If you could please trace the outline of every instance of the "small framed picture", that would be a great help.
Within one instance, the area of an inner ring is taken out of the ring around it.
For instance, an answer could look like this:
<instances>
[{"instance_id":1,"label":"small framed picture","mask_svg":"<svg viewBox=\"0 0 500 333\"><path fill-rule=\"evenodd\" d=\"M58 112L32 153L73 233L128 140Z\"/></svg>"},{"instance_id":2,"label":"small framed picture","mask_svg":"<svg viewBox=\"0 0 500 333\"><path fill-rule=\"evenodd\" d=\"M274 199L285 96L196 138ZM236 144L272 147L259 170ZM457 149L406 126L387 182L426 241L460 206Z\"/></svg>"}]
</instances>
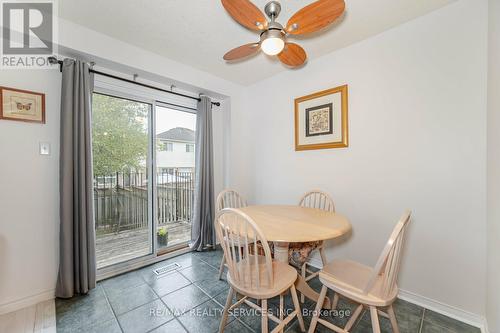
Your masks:
<instances>
[{"instance_id":1,"label":"small framed picture","mask_svg":"<svg viewBox=\"0 0 500 333\"><path fill-rule=\"evenodd\" d=\"M305 96L295 99L295 151L307 150L337 148L348 147L348 121L347 117L348 109L348 90L347 85L342 86Z\"/></svg>"},{"instance_id":2,"label":"small framed picture","mask_svg":"<svg viewBox=\"0 0 500 333\"><path fill-rule=\"evenodd\" d=\"M40 123L45 124L45 94L29 91L4 87L0 87L0 119Z\"/></svg>"}]
</instances>

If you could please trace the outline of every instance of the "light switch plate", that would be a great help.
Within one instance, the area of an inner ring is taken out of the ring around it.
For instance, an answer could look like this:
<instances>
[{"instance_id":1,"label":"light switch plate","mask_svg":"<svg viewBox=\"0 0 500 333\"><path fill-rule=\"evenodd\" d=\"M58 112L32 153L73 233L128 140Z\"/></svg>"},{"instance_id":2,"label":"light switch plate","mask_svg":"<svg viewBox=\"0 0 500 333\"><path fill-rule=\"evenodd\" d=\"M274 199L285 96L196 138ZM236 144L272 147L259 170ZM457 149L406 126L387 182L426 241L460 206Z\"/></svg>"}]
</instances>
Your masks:
<instances>
[{"instance_id":1,"label":"light switch plate","mask_svg":"<svg viewBox=\"0 0 500 333\"><path fill-rule=\"evenodd\" d=\"M40 155L50 155L50 143L42 142L39 145L39 149Z\"/></svg>"}]
</instances>

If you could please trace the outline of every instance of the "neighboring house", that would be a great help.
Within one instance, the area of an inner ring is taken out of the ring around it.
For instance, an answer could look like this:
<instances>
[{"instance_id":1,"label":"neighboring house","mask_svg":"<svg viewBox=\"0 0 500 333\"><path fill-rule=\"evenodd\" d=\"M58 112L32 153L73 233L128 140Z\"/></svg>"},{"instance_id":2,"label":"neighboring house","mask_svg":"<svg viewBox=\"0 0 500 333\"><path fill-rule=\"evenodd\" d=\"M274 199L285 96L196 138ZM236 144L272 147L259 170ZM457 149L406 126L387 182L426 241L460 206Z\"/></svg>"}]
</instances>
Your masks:
<instances>
[{"instance_id":1,"label":"neighboring house","mask_svg":"<svg viewBox=\"0 0 500 333\"><path fill-rule=\"evenodd\" d=\"M192 171L195 165L195 132L187 128L177 127L161 133L157 135L158 148L157 155L157 167L160 172L166 172L172 168L178 168L180 172L187 171Z\"/></svg>"}]
</instances>

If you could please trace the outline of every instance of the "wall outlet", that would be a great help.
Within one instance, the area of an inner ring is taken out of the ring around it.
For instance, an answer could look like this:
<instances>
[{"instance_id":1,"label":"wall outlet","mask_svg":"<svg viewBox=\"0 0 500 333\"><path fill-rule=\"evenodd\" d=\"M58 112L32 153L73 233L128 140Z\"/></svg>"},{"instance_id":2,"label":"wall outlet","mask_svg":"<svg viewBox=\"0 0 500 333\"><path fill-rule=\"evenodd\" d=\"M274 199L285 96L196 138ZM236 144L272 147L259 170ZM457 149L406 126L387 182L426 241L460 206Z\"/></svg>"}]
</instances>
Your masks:
<instances>
[{"instance_id":1,"label":"wall outlet","mask_svg":"<svg viewBox=\"0 0 500 333\"><path fill-rule=\"evenodd\" d=\"M45 143L41 142L39 145L39 151L40 155L50 155L50 149L51 151L50 143Z\"/></svg>"}]
</instances>

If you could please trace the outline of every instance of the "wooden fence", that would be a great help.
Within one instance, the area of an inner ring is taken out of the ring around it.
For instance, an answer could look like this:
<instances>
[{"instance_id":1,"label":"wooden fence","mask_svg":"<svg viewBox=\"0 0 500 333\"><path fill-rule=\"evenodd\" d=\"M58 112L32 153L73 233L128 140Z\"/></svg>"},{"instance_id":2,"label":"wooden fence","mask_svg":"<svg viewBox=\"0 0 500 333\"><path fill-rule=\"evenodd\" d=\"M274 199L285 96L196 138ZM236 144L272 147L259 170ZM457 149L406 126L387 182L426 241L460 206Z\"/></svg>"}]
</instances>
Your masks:
<instances>
[{"instance_id":1,"label":"wooden fence","mask_svg":"<svg viewBox=\"0 0 500 333\"><path fill-rule=\"evenodd\" d=\"M124 230L146 228L148 224L148 176L143 173L118 173L111 175L94 177L94 204L96 233L102 234ZM194 202L194 170L186 171L180 171L176 169L167 169L157 175L157 206L156 212L158 225L163 226L171 223L183 221L191 222Z\"/></svg>"}]
</instances>

